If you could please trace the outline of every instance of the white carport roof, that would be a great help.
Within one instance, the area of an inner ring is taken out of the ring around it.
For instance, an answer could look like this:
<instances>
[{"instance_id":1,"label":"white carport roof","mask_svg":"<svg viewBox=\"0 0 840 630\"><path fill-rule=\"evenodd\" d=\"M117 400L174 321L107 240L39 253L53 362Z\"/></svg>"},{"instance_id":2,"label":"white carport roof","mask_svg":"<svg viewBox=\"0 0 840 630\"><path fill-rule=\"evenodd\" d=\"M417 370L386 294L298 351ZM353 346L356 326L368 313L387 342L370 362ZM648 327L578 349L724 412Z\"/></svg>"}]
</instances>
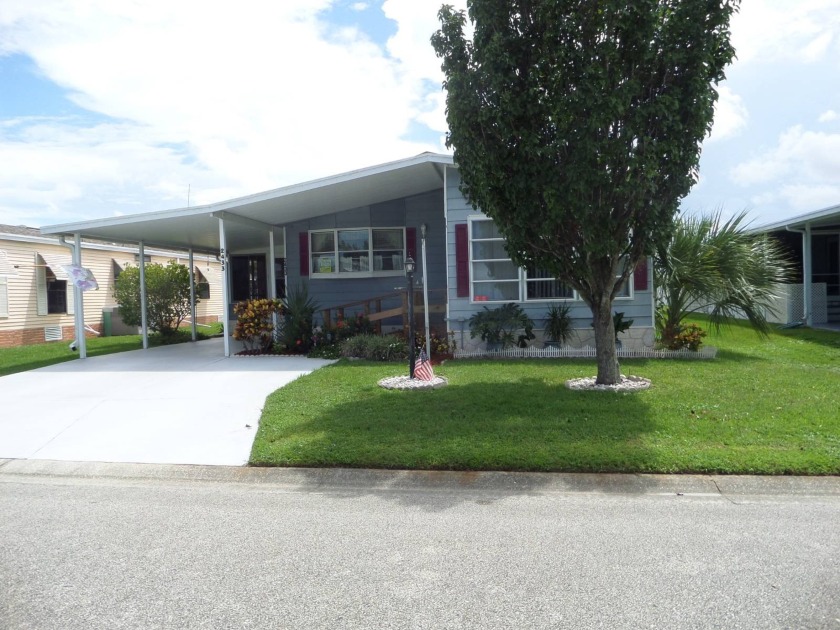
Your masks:
<instances>
[{"instance_id":1,"label":"white carport roof","mask_svg":"<svg viewBox=\"0 0 840 630\"><path fill-rule=\"evenodd\" d=\"M840 227L840 205L836 205L827 208L797 216L784 220L757 227L751 231L763 233L787 230L789 228L799 230L804 229L808 223L812 229L816 229L834 227Z\"/></svg>"},{"instance_id":2,"label":"white carport roof","mask_svg":"<svg viewBox=\"0 0 840 630\"><path fill-rule=\"evenodd\" d=\"M219 253L219 217L232 219L225 222L228 249L265 246L265 234L264 225L277 226L304 219L430 191L443 186L443 167L454 164L451 155L424 153L417 156L208 205L41 227L42 234L79 234L86 238L118 243L139 242L158 247Z\"/></svg>"}]
</instances>

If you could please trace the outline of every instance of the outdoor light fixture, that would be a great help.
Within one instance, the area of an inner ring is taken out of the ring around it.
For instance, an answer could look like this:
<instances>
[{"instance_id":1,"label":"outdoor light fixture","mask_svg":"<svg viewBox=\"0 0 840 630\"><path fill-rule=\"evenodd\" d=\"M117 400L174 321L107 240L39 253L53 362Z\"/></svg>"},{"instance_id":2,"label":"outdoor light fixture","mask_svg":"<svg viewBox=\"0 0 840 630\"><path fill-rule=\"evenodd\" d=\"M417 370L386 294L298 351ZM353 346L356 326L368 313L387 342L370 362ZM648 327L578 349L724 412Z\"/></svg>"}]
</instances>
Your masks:
<instances>
[{"instance_id":1,"label":"outdoor light fixture","mask_svg":"<svg viewBox=\"0 0 840 630\"><path fill-rule=\"evenodd\" d=\"M405 261L404 265L406 274L408 281L408 306L409 328L408 348L409 360L409 373L410 379L414 379L415 361L415 346L414 315L414 279L415 263L412 257L408 257Z\"/></svg>"}]
</instances>

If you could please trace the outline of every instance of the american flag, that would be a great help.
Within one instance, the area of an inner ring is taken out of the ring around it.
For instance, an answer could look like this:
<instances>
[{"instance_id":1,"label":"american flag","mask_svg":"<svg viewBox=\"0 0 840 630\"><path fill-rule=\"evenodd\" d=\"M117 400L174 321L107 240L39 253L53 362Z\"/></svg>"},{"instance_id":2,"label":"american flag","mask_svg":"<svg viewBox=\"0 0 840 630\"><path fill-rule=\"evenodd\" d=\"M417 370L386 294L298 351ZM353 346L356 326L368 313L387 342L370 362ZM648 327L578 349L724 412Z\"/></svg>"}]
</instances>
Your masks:
<instances>
[{"instance_id":1,"label":"american flag","mask_svg":"<svg viewBox=\"0 0 840 630\"><path fill-rule=\"evenodd\" d=\"M415 378L426 381L430 381L435 379L431 364L427 355L425 349L421 349L420 354L415 363L414 373Z\"/></svg>"}]
</instances>

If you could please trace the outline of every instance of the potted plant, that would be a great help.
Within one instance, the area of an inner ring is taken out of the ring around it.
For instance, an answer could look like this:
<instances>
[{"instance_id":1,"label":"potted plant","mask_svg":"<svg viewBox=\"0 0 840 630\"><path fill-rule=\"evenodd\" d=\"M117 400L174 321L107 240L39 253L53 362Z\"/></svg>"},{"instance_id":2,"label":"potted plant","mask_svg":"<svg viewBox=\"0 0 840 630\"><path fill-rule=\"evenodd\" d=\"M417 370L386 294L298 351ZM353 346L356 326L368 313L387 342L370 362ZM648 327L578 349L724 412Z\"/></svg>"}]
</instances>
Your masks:
<instances>
[{"instance_id":1,"label":"potted plant","mask_svg":"<svg viewBox=\"0 0 840 630\"><path fill-rule=\"evenodd\" d=\"M471 338L478 337L487 344L487 350L494 351L512 346L515 342L519 347L525 347L528 341L534 339L533 329L534 323L516 303L508 303L494 309L490 309L486 306L470 318L469 322ZM516 337L515 333L520 330L524 331Z\"/></svg>"},{"instance_id":2,"label":"potted plant","mask_svg":"<svg viewBox=\"0 0 840 630\"><path fill-rule=\"evenodd\" d=\"M545 318L544 338L545 347L558 347L566 342L572 334L572 320L570 316L570 308L566 305L551 305Z\"/></svg>"}]
</instances>

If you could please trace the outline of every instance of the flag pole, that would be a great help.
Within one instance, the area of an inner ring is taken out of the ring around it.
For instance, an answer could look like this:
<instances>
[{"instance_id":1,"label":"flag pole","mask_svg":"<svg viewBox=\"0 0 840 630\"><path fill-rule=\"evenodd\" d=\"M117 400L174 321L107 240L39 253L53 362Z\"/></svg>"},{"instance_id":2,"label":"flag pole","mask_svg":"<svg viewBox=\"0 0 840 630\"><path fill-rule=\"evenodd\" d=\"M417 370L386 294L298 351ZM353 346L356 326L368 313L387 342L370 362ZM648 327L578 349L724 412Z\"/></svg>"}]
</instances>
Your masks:
<instances>
[{"instance_id":1,"label":"flag pole","mask_svg":"<svg viewBox=\"0 0 840 630\"><path fill-rule=\"evenodd\" d=\"M423 291L424 306L425 340L426 351L427 357L431 357L430 325L427 272L426 245L426 238L427 224L423 223L420 227L421 233L422 255Z\"/></svg>"}]
</instances>

